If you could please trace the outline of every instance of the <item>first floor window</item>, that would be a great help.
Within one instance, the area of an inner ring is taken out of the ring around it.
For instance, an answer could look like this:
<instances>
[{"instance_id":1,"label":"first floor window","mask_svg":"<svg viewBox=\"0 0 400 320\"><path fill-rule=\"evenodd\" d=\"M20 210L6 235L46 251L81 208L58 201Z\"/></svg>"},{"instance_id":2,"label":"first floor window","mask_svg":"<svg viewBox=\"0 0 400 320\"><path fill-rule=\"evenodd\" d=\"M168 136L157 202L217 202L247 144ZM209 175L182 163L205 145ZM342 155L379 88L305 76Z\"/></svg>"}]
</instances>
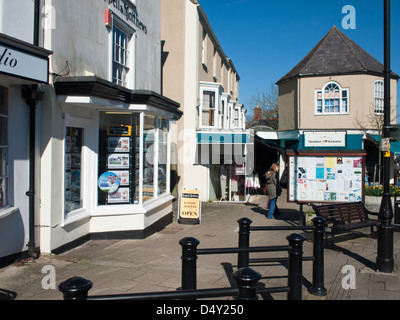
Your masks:
<instances>
[{"instance_id":1,"label":"first floor window","mask_svg":"<svg viewBox=\"0 0 400 320\"><path fill-rule=\"evenodd\" d=\"M127 75L129 71L128 58L129 54L128 47L129 38L128 34L116 25L114 25L113 28L113 73L113 82L119 85L127 87Z\"/></svg>"},{"instance_id":2,"label":"first floor window","mask_svg":"<svg viewBox=\"0 0 400 320\"><path fill-rule=\"evenodd\" d=\"M83 203L82 198L81 187L82 181L81 177L82 169L82 155L83 133L83 129L74 127L66 127L65 150L65 213L68 213L74 210L81 208Z\"/></svg>"},{"instance_id":3,"label":"first floor window","mask_svg":"<svg viewBox=\"0 0 400 320\"><path fill-rule=\"evenodd\" d=\"M349 111L348 98L348 89L343 89L336 83L330 82L321 90L316 90L316 114L347 114Z\"/></svg>"},{"instance_id":4,"label":"first floor window","mask_svg":"<svg viewBox=\"0 0 400 320\"><path fill-rule=\"evenodd\" d=\"M3 87L0 87L0 209L5 207L9 205L8 200L8 138L8 110L7 93L7 89Z\"/></svg>"},{"instance_id":5,"label":"first floor window","mask_svg":"<svg viewBox=\"0 0 400 320\"><path fill-rule=\"evenodd\" d=\"M215 122L215 109L216 105L215 103L216 99L214 91L203 91L202 110L202 126L210 126L210 127L214 126Z\"/></svg>"},{"instance_id":6,"label":"first floor window","mask_svg":"<svg viewBox=\"0 0 400 320\"><path fill-rule=\"evenodd\" d=\"M379 81L375 81L374 86L374 112L377 114L383 114L384 108L384 82L381 80L377 80Z\"/></svg>"}]
</instances>

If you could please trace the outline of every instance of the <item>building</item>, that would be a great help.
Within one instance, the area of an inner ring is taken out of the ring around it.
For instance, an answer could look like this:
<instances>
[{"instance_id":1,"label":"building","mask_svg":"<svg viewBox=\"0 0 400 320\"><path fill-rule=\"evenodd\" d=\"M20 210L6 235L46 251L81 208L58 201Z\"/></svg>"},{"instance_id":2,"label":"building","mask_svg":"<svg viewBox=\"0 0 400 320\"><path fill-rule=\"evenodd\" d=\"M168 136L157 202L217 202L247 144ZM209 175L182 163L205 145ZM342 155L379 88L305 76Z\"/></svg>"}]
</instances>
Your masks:
<instances>
[{"instance_id":1,"label":"building","mask_svg":"<svg viewBox=\"0 0 400 320\"><path fill-rule=\"evenodd\" d=\"M17 0L15 1L0 1L0 10L2 18L0 22L0 258L10 256L28 250L31 254L35 254L35 244L38 240L35 227L38 216L39 203L35 197L39 189L38 174L39 163L36 161L40 152L37 146L39 136L40 120L37 115L40 111L42 96L40 88L48 83L49 58L51 52L43 48L43 38L40 32L40 6L39 1L29 1Z\"/></svg>"},{"instance_id":2,"label":"building","mask_svg":"<svg viewBox=\"0 0 400 320\"><path fill-rule=\"evenodd\" d=\"M37 111L37 129L35 165L36 186L35 197L36 211L34 220L37 251L57 253L89 239L143 238L172 222L172 196L170 191L171 139L171 128L182 115L179 104L161 94L161 1L125 0L95 0L77 1L48 0L39 10L43 15L39 31L45 53L52 52L47 72L49 84L40 87L43 98ZM3 14L2 19L20 29L17 20ZM27 130L25 126L18 126L14 123L8 130L19 127L22 132ZM20 155L16 154L13 163L18 164ZM9 180L9 189L16 188ZM23 117L24 113L19 111L18 116ZM10 159L12 148L10 140Z\"/></svg>"},{"instance_id":3,"label":"building","mask_svg":"<svg viewBox=\"0 0 400 320\"><path fill-rule=\"evenodd\" d=\"M172 0L162 2L163 76L162 89L163 94L179 102L184 113L174 129L174 134L176 141L176 175L175 195L182 189L199 189L201 201L217 200L236 201L244 201L246 196L245 183L246 171L251 169L248 150L251 146L251 130L245 130L245 109L239 102L239 76L232 61L224 52L200 4L194 0Z\"/></svg>"},{"instance_id":4,"label":"building","mask_svg":"<svg viewBox=\"0 0 400 320\"><path fill-rule=\"evenodd\" d=\"M367 166L369 177L373 175L373 164L378 162L378 148L372 141L380 142L379 136L383 119L383 65L342 32L335 25L303 59L277 82L279 89L279 130L275 133L259 133L267 140L278 142L283 149L308 150L365 150L367 154ZM391 78L391 121L394 125L396 120L397 82L399 78L398 74L392 73ZM397 147L393 143L393 149ZM282 160L286 161L283 155Z\"/></svg>"}]
</instances>

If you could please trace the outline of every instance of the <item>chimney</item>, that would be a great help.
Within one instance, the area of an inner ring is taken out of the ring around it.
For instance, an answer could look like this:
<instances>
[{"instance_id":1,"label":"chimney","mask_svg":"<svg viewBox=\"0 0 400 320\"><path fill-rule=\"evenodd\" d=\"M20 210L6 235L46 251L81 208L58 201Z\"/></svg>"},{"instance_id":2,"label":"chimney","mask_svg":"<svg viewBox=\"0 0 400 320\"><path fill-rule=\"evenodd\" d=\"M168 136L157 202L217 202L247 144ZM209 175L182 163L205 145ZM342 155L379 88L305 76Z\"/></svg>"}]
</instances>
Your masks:
<instances>
[{"instance_id":1,"label":"chimney","mask_svg":"<svg viewBox=\"0 0 400 320\"><path fill-rule=\"evenodd\" d=\"M260 109L258 103L256 107L254 110L254 121L257 121L262 120L262 112L261 107Z\"/></svg>"}]
</instances>

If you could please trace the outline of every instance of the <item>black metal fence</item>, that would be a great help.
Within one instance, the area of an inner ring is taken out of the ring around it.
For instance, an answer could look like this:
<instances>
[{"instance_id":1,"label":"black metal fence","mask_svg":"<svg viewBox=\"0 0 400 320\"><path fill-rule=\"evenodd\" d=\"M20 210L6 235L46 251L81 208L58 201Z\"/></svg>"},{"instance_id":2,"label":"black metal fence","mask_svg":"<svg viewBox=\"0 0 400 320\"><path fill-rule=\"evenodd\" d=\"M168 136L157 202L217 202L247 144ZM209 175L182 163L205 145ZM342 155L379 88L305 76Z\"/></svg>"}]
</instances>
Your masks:
<instances>
[{"instance_id":1,"label":"black metal fence","mask_svg":"<svg viewBox=\"0 0 400 320\"><path fill-rule=\"evenodd\" d=\"M239 220L239 246L232 248L220 248L198 249L199 241L191 237L184 238L179 243L182 248L182 267L181 290L161 292L91 296L87 295L93 285L91 281L81 277L73 277L61 283L58 288L63 294L65 300L141 300L194 299L232 296L239 300L258 300L258 294L267 293L287 292L287 300L302 300L302 279L303 245L305 238L301 235L294 233L286 237L289 245L273 246L250 247L250 230L289 230L293 227L250 227L251 220L244 218ZM208 254L238 254L238 270L233 273L233 277L238 287L197 290L197 263L198 255L206 255ZM288 261L288 281L287 286L257 289L257 283L261 279L261 275L249 267L249 262L255 262L249 259L249 252L288 252L288 258L269 258L267 262L278 261ZM296 227L292 229L312 228L314 232L314 256L308 259L314 261L313 286L309 291L314 294L323 295L326 291L323 285L323 236L324 222L323 218L314 218L315 227Z\"/></svg>"}]
</instances>

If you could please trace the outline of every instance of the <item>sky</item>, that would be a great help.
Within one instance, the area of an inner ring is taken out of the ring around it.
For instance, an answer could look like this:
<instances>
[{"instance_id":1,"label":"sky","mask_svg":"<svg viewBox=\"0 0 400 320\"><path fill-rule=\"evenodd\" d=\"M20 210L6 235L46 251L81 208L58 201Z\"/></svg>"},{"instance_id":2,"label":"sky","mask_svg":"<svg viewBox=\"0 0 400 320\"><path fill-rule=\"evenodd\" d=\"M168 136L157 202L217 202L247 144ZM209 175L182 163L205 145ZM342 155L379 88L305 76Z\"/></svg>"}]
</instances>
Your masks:
<instances>
[{"instance_id":1,"label":"sky","mask_svg":"<svg viewBox=\"0 0 400 320\"><path fill-rule=\"evenodd\" d=\"M239 88L239 102L246 106L257 92L265 92L270 85L278 80L288 72L309 53L314 46L335 26L383 64L384 60L384 35L383 31L384 21L384 0L334 0L328 1L312 0L198 0L206 15L225 53L233 62L240 77ZM390 8L391 34L391 70L400 75L400 0L391 0ZM354 7L353 16L346 10L342 11L347 4ZM355 17L353 28L345 29L350 22L349 17ZM397 106L400 106L400 86L398 82Z\"/></svg>"}]
</instances>

